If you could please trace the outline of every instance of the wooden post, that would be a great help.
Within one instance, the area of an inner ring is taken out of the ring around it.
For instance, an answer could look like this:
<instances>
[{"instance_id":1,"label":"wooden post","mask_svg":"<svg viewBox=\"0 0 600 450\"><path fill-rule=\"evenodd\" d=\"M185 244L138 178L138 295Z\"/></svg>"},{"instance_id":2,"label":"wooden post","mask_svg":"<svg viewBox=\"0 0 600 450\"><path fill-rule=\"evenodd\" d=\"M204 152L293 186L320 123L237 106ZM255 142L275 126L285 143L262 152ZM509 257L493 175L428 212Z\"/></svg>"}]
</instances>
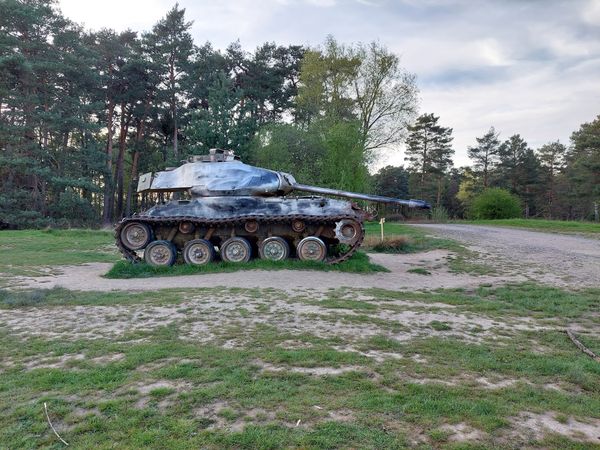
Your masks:
<instances>
[{"instance_id":1,"label":"wooden post","mask_svg":"<svg viewBox=\"0 0 600 450\"><path fill-rule=\"evenodd\" d=\"M385 218L381 218L379 222L380 223L381 231L381 242L385 241L384 240L384 228Z\"/></svg>"}]
</instances>

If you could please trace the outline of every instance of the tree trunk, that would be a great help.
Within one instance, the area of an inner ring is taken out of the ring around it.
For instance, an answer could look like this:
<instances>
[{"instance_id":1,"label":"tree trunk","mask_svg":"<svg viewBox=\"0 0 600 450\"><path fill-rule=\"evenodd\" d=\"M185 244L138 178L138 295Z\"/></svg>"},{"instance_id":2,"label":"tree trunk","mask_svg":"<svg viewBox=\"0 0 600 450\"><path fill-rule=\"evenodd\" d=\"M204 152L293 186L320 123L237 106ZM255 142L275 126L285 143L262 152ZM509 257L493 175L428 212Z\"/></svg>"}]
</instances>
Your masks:
<instances>
[{"instance_id":1,"label":"tree trunk","mask_svg":"<svg viewBox=\"0 0 600 450\"><path fill-rule=\"evenodd\" d=\"M113 218L114 198L114 189L112 175L112 168L113 146L112 142L113 136L113 120L114 108L115 106L113 101L110 101L108 107L107 125L108 131L106 153L106 170L104 184L103 215L103 225L111 225Z\"/></svg>"},{"instance_id":2,"label":"tree trunk","mask_svg":"<svg viewBox=\"0 0 600 450\"><path fill-rule=\"evenodd\" d=\"M116 207L116 217L120 219L123 217L123 206L124 184L124 158L126 147L126 140L130 122L131 114L126 112L125 105L121 105L121 113L118 156L115 169L116 189L117 204Z\"/></svg>"},{"instance_id":3,"label":"tree trunk","mask_svg":"<svg viewBox=\"0 0 600 450\"><path fill-rule=\"evenodd\" d=\"M594 218L596 222L600 222L600 218L599 203L598 201L594 201Z\"/></svg>"},{"instance_id":4,"label":"tree trunk","mask_svg":"<svg viewBox=\"0 0 600 450\"><path fill-rule=\"evenodd\" d=\"M483 183L484 189L488 187L488 176L487 163L484 167L483 174Z\"/></svg>"},{"instance_id":5,"label":"tree trunk","mask_svg":"<svg viewBox=\"0 0 600 450\"><path fill-rule=\"evenodd\" d=\"M139 160L140 154L139 147L142 141L144 130L144 124L143 119L138 121L136 128L135 149L132 161L129 183L126 196L126 215L128 216L131 214L133 205L132 198L133 200L133 193L135 186L135 181L138 176L137 172L138 170Z\"/></svg>"},{"instance_id":6,"label":"tree trunk","mask_svg":"<svg viewBox=\"0 0 600 450\"><path fill-rule=\"evenodd\" d=\"M174 128L173 135L173 144L174 154L175 158L178 158L178 129L177 112L176 101L174 97L174 99L172 108L173 110L173 124Z\"/></svg>"},{"instance_id":7,"label":"tree trunk","mask_svg":"<svg viewBox=\"0 0 600 450\"><path fill-rule=\"evenodd\" d=\"M140 153L137 149L133 155L130 178L130 181L127 192L126 207L126 214L127 216L131 215L132 207L132 202L133 190L135 185L135 181L137 178L137 173Z\"/></svg>"},{"instance_id":8,"label":"tree trunk","mask_svg":"<svg viewBox=\"0 0 600 450\"><path fill-rule=\"evenodd\" d=\"M554 180L553 169L551 166L551 173L549 183L548 204L548 217L551 221L553 216L554 196L554 192L555 190L554 185Z\"/></svg>"},{"instance_id":9,"label":"tree trunk","mask_svg":"<svg viewBox=\"0 0 600 450\"><path fill-rule=\"evenodd\" d=\"M173 131L173 150L175 158L178 158L178 129L176 96L175 89L176 82L175 77L175 73L174 56L171 56L170 63L169 72L169 76L170 86L172 90L171 107L172 117L174 130Z\"/></svg>"}]
</instances>

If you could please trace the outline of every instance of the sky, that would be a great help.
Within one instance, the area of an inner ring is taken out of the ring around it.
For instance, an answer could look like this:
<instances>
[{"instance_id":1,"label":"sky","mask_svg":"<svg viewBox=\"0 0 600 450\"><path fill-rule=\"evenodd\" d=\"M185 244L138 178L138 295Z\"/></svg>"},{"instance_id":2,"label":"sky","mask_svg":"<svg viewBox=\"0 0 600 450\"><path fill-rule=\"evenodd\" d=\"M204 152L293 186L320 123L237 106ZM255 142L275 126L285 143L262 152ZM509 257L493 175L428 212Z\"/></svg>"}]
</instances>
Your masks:
<instances>
[{"instance_id":1,"label":"sky","mask_svg":"<svg viewBox=\"0 0 600 450\"><path fill-rule=\"evenodd\" d=\"M533 149L556 139L568 145L570 135L583 123L593 121L600 113L600 0L256 0L179 0L179 5L186 9L186 16L193 24L191 31L197 45L210 41L214 47L223 49L238 38L244 49L250 51L267 41L282 45L297 44L317 47L329 33L343 43L378 41L400 56L402 67L416 75L420 94L419 113L433 113L439 116L441 125L453 128L456 166L468 165L467 149L493 125L503 140L518 132ZM66 16L90 29L111 28L121 31L128 28L138 31L148 31L176 2L170 0L58 0L58 6ZM403 163L402 148L388 150L378 165Z\"/></svg>"}]
</instances>

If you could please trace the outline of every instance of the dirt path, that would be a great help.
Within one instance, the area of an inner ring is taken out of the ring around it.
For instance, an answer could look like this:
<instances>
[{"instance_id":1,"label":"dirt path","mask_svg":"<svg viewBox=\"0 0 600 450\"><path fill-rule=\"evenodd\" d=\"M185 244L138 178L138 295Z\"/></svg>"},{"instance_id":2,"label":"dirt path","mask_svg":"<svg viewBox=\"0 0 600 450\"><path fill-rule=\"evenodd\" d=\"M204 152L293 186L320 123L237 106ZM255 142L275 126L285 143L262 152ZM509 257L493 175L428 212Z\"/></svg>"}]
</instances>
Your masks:
<instances>
[{"instance_id":1,"label":"dirt path","mask_svg":"<svg viewBox=\"0 0 600 450\"><path fill-rule=\"evenodd\" d=\"M407 289L429 289L474 286L487 282L499 282L498 277L486 277L452 273L447 269L446 262L449 252L438 250L425 253L407 255L375 254L370 255L373 262L387 267L391 273L359 274L335 272L301 271L289 270L267 271L256 270L183 276L127 279L107 279L102 276L113 265L109 263L94 263L60 268L61 274L39 277L15 277L15 282L24 287L47 288L58 286L74 290L129 290L133 291L172 288L216 287L220 286L246 288L274 288L290 292L300 289L313 289L320 290L340 287L363 288L375 287L394 290ZM430 271L433 275L424 275L407 272L413 267L423 267Z\"/></svg>"},{"instance_id":2,"label":"dirt path","mask_svg":"<svg viewBox=\"0 0 600 450\"><path fill-rule=\"evenodd\" d=\"M586 237L499 227L455 224L427 224L417 226L430 231L433 235L445 237L459 241L478 253L481 261L502 268L505 275L514 276L521 274L532 280L558 285L577 287L600 287L600 240Z\"/></svg>"},{"instance_id":3,"label":"dirt path","mask_svg":"<svg viewBox=\"0 0 600 450\"><path fill-rule=\"evenodd\" d=\"M520 282L530 280L559 286L578 287L600 287L600 240L581 237L486 226L439 224L435 225L419 225L435 235L440 235L454 239L467 245L476 255L471 262L483 263L498 269L493 275L479 276L472 274L451 272L447 264L448 252L440 250L417 254L406 255L374 254L370 255L373 262L387 267L391 272L364 275L348 273L282 270L278 271L242 271L231 273L203 274L186 276L118 280L102 278L112 264L98 263L62 267L59 274L40 277L14 277L15 283L23 287L47 288L57 286L75 290L154 290L166 288L195 288L224 286L246 288L275 288L290 292L299 289L312 289L321 290L340 287L363 288L374 287L395 290L411 289L415 290L444 288L471 287L486 283ZM416 267L426 268L432 275L422 275L407 271Z\"/></svg>"}]
</instances>

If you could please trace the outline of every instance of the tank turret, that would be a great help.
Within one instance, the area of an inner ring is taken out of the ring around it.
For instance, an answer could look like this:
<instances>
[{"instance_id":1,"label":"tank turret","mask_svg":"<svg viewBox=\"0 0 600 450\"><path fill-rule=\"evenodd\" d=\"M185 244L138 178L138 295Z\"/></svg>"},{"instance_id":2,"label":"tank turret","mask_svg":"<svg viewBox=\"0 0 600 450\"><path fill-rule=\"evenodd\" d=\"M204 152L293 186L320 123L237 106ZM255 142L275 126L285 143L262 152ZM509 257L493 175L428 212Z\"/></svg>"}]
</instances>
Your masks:
<instances>
[{"instance_id":1,"label":"tank turret","mask_svg":"<svg viewBox=\"0 0 600 450\"><path fill-rule=\"evenodd\" d=\"M166 203L158 204L143 212L123 220L116 228L116 243L125 257L133 262L141 260L140 251L147 263L157 266L171 265L180 258L188 264L207 264L218 258L231 263L248 261L253 256L276 261L294 257L304 260L336 263L346 260L358 249L364 238L363 222L370 215L353 202L319 196L289 195L308 193L400 205L412 208L430 209L430 205L423 201L398 199L300 184L289 174L244 164L231 150L211 150L209 155L191 157L179 167L140 176L137 192L189 192L191 199L185 200L174 199Z\"/></svg>"},{"instance_id":2,"label":"tank turret","mask_svg":"<svg viewBox=\"0 0 600 450\"><path fill-rule=\"evenodd\" d=\"M138 185L138 192L164 192L187 191L194 197L231 196L277 196L286 195L294 191L307 192L382 203L395 204L415 208L430 209L430 205L424 201L416 200L406 200L300 184L290 174L252 166L243 163L229 151L222 151L218 153L214 148L208 156L193 156L180 167L154 174L148 173L141 176Z\"/></svg>"}]
</instances>

